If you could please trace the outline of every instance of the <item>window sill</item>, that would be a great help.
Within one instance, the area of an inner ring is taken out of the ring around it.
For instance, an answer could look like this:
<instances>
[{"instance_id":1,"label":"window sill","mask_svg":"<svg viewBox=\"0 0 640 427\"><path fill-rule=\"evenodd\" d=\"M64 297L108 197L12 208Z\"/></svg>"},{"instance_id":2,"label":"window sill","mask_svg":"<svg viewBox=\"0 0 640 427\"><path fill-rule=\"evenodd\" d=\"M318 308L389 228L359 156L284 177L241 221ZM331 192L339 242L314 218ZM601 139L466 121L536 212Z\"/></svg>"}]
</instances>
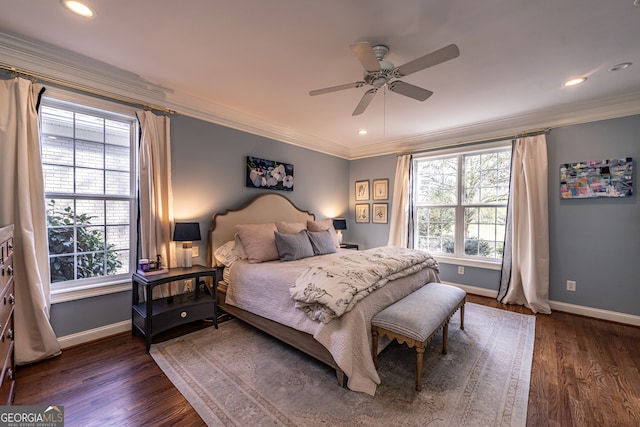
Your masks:
<instances>
[{"instance_id":1,"label":"window sill","mask_svg":"<svg viewBox=\"0 0 640 427\"><path fill-rule=\"evenodd\" d=\"M497 260L493 261L489 260L476 260L468 258L438 255L433 254L434 258L440 263L447 264L453 264L463 266L479 268L487 269L492 270L501 270L502 266L502 260Z\"/></svg>"},{"instance_id":2,"label":"window sill","mask_svg":"<svg viewBox=\"0 0 640 427\"><path fill-rule=\"evenodd\" d=\"M88 298L127 291L131 291L131 280L129 279L120 280L111 282L101 282L103 283L75 287L71 289L55 290L51 291L51 304L61 303Z\"/></svg>"}]
</instances>

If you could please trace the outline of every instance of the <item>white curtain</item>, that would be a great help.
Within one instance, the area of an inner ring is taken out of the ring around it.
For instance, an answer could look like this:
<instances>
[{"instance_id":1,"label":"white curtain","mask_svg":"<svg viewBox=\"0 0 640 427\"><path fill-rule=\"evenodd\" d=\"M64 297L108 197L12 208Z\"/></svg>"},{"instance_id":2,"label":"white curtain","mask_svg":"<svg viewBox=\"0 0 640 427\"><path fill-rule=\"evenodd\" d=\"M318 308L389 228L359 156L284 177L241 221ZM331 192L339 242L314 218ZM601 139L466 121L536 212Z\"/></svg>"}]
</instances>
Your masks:
<instances>
[{"instance_id":1,"label":"white curtain","mask_svg":"<svg viewBox=\"0 0 640 427\"><path fill-rule=\"evenodd\" d=\"M17 78L9 80L0 80L0 192L2 200L0 204L0 225L14 224L14 273L16 302L14 316L15 344L15 360L17 364L26 364L59 354L60 348L50 322L50 283L43 174L40 152L39 129L37 107L44 88L27 80Z\"/></svg>"},{"instance_id":2,"label":"white curtain","mask_svg":"<svg viewBox=\"0 0 640 427\"><path fill-rule=\"evenodd\" d=\"M171 267L176 267L176 258L174 247L171 243L171 224L173 220L173 203L171 177L170 118L163 116L157 116L149 111L138 111L137 116L141 126L141 136L139 154L139 201L140 205L139 218L139 241L141 258L155 259L156 255L160 255L164 266ZM170 287L155 287L153 298L169 296L177 292L177 283Z\"/></svg>"},{"instance_id":3,"label":"white curtain","mask_svg":"<svg viewBox=\"0 0 640 427\"><path fill-rule=\"evenodd\" d=\"M405 248L409 245L411 209L410 197L411 189L411 176L410 176L412 157L409 153L398 157L393 192L390 222L390 227L388 243L389 246L396 246Z\"/></svg>"},{"instance_id":4,"label":"white curtain","mask_svg":"<svg viewBox=\"0 0 640 427\"><path fill-rule=\"evenodd\" d=\"M543 134L516 139L514 143L511 178L510 202L508 207L507 236L511 238L505 242L505 252L503 262L501 285L498 297L502 303L525 305L535 313L550 314L549 297L549 232L548 209L548 171L546 138Z\"/></svg>"}]
</instances>

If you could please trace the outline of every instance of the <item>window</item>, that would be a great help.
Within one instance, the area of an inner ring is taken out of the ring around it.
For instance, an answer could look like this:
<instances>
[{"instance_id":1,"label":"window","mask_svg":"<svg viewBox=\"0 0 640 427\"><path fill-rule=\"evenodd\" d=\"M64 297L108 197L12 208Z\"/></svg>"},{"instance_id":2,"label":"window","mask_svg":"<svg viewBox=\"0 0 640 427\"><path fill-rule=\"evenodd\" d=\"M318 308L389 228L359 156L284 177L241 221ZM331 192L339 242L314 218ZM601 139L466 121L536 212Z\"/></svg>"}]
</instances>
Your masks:
<instances>
[{"instance_id":1,"label":"window","mask_svg":"<svg viewBox=\"0 0 640 427\"><path fill-rule=\"evenodd\" d=\"M136 181L135 156L137 120L133 117L72 103L45 98L40 109L41 131L41 147L45 190L49 256L52 291L79 290L129 281L135 255L132 250L135 246L135 185Z\"/></svg>"},{"instance_id":2,"label":"window","mask_svg":"<svg viewBox=\"0 0 640 427\"><path fill-rule=\"evenodd\" d=\"M415 247L439 255L488 261L501 259L503 254L510 175L511 155L511 146L504 142L489 149L434 155L414 158L414 191Z\"/></svg>"}]
</instances>

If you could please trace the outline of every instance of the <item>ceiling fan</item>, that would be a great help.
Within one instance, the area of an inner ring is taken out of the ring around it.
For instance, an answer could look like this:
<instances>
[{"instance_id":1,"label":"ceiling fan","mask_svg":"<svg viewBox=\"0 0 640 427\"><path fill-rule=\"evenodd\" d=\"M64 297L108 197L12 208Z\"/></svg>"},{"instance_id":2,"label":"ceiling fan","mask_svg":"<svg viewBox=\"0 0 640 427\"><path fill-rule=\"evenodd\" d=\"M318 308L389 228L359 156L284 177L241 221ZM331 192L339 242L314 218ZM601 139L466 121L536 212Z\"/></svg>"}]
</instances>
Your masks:
<instances>
[{"instance_id":1,"label":"ceiling fan","mask_svg":"<svg viewBox=\"0 0 640 427\"><path fill-rule=\"evenodd\" d=\"M424 101L431 96L433 92L397 79L458 57L460 53L456 45L452 44L413 60L403 65L396 67L384 58L390 50L386 45L372 45L367 42L351 44L351 49L364 68L364 75L363 80L345 84L310 91L309 95L313 96L353 88L357 88L367 85L374 87L366 91L351 116L362 114L366 109L379 89L386 86L391 91L420 101Z\"/></svg>"}]
</instances>

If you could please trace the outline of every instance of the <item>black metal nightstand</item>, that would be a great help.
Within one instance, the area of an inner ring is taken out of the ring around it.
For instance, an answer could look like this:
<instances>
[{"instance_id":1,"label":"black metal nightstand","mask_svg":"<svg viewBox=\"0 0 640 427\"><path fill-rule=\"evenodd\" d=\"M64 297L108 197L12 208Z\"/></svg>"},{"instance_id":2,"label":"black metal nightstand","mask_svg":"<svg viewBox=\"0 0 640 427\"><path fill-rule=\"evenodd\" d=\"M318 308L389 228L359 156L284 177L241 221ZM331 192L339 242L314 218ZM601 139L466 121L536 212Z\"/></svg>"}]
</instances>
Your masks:
<instances>
[{"instance_id":1,"label":"black metal nightstand","mask_svg":"<svg viewBox=\"0 0 640 427\"><path fill-rule=\"evenodd\" d=\"M341 245L340 243L340 248L347 249L353 249L357 250L359 249L359 245L357 244L346 243L342 243Z\"/></svg>"}]
</instances>

